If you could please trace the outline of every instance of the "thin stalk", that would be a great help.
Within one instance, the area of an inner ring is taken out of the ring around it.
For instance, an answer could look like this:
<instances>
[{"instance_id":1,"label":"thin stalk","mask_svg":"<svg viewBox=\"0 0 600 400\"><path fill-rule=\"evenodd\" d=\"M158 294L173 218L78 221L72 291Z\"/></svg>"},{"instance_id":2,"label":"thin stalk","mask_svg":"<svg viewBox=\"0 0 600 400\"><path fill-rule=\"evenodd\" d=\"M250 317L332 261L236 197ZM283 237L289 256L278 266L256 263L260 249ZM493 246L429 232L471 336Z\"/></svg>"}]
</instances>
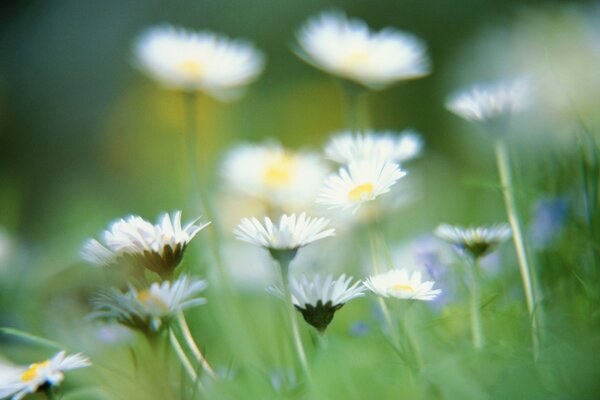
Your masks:
<instances>
[{"instance_id":1,"label":"thin stalk","mask_svg":"<svg viewBox=\"0 0 600 400\"><path fill-rule=\"evenodd\" d=\"M414 301L412 300L402 300L403 304L405 301L406 305L402 309L402 314L403 314L400 318L401 328L403 332L406 339L406 348L409 349L413 359L415 363L414 368L414 372L418 373L422 368L423 362L419 347L413 331L408 323L409 311Z\"/></svg>"},{"instance_id":2,"label":"thin stalk","mask_svg":"<svg viewBox=\"0 0 600 400\"><path fill-rule=\"evenodd\" d=\"M344 100L344 111L347 127L353 134L359 133L363 128L367 118L367 112L363 97L365 90L354 84L346 82L341 83Z\"/></svg>"},{"instance_id":3,"label":"thin stalk","mask_svg":"<svg viewBox=\"0 0 600 400\"><path fill-rule=\"evenodd\" d=\"M534 285L534 275L527 255L522 226L515 199L513 180L508 149L503 139L498 139L495 146L498 169L501 182L505 205L509 222L511 226L514 244L519 264L531 325L531 332L534 357L536 360L539 354L540 338L540 328L537 313L540 312Z\"/></svg>"},{"instance_id":4,"label":"thin stalk","mask_svg":"<svg viewBox=\"0 0 600 400\"><path fill-rule=\"evenodd\" d=\"M182 311L177 312L177 319L181 329L184 338L186 343L199 364L201 365L203 369L211 378L215 379L216 377L214 371L206 359L201 352L199 348L194 340L184 315Z\"/></svg>"},{"instance_id":5,"label":"thin stalk","mask_svg":"<svg viewBox=\"0 0 600 400\"><path fill-rule=\"evenodd\" d=\"M187 357L184 351L175 334L172 329L169 329L169 336L170 342L174 350L184 369L192 381L197 384L198 388L205 394L205 389L203 385L191 363Z\"/></svg>"},{"instance_id":6,"label":"thin stalk","mask_svg":"<svg viewBox=\"0 0 600 400\"><path fill-rule=\"evenodd\" d=\"M284 256L277 259L280 265L281 277L284 289L284 293L287 312L290 320L294 344L298 355L299 360L306 377L310 379L310 372L305 352L302 341L298 324L296 317L296 312L292 302L291 293L289 287L289 280L288 273L290 260L287 260Z\"/></svg>"},{"instance_id":7,"label":"thin stalk","mask_svg":"<svg viewBox=\"0 0 600 400\"><path fill-rule=\"evenodd\" d=\"M479 284L477 273L478 263L478 259L469 257L467 260L469 270L470 284L470 314L471 330L473 345L473 347L477 350L481 349L484 345L485 341L481 319L480 303Z\"/></svg>"}]
</instances>

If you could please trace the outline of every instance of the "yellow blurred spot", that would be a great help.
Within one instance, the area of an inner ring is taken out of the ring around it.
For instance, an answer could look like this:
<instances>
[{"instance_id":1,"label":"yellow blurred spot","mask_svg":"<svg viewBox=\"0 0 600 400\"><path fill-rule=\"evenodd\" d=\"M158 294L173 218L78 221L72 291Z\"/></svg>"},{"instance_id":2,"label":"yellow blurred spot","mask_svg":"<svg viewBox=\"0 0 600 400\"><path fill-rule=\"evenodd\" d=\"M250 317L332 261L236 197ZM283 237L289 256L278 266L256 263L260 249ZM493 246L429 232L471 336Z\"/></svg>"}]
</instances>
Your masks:
<instances>
[{"instance_id":1,"label":"yellow blurred spot","mask_svg":"<svg viewBox=\"0 0 600 400\"><path fill-rule=\"evenodd\" d=\"M414 293L414 289L411 285L407 284L395 284L391 287L394 291L399 292L407 292Z\"/></svg>"},{"instance_id":2,"label":"yellow blurred spot","mask_svg":"<svg viewBox=\"0 0 600 400\"><path fill-rule=\"evenodd\" d=\"M27 382L31 381L37 377L38 375L38 370L49 365L51 361L47 360L42 362L32 364L26 371L22 373L21 378L22 381Z\"/></svg>"},{"instance_id":3,"label":"yellow blurred spot","mask_svg":"<svg viewBox=\"0 0 600 400\"><path fill-rule=\"evenodd\" d=\"M368 53L364 51L354 51L349 54L342 59L341 65L342 69L350 70L359 65L364 64L368 61L369 57Z\"/></svg>"},{"instance_id":4,"label":"yellow blurred spot","mask_svg":"<svg viewBox=\"0 0 600 400\"><path fill-rule=\"evenodd\" d=\"M290 183L292 179L294 166L295 166L295 159L293 155L287 154L282 154L271 161L267 166L264 172L264 180L267 185L278 187L284 186Z\"/></svg>"},{"instance_id":5,"label":"yellow blurred spot","mask_svg":"<svg viewBox=\"0 0 600 400\"><path fill-rule=\"evenodd\" d=\"M348 193L348 196L349 200L355 201L362 200L366 199L372 194L374 187L371 183L366 183L357 186Z\"/></svg>"},{"instance_id":6,"label":"yellow blurred spot","mask_svg":"<svg viewBox=\"0 0 600 400\"><path fill-rule=\"evenodd\" d=\"M193 78L197 78L201 77L204 71L202 64L197 61L191 60L187 60L179 64L179 71L188 76Z\"/></svg>"}]
</instances>

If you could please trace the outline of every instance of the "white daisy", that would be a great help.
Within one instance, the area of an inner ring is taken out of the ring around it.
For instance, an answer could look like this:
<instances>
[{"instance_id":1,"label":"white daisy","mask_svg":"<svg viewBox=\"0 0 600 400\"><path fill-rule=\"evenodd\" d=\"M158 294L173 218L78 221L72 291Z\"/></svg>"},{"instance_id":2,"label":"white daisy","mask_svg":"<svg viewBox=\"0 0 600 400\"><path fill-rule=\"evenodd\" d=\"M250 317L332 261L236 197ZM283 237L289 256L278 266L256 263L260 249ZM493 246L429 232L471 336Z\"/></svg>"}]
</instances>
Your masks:
<instances>
[{"instance_id":1,"label":"white daisy","mask_svg":"<svg viewBox=\"0 0 600 400\"><path fill-rule=\"evenodd\" d=\"M235 236L240 240L271 250L294 250L326 237L335 236L335 229L326 227L330 221L325 218L319 218L307 217L305 212L297 216L295 213L288 215L282 215L277 226L275 225L270 218L264 217L264 226L257 218L243 218L238 226L234 231Z\"/></svg>"},{"instance_id":2,"label":"white daisy","mask_svg":"<svg viewBox=\"0 0 600 400\"><path fill-rule=\"evenodd\" d=\"M138 216L131 216L118 220L110 225L109 229L103 232L103 243L91 238L84 246L81 252L82 258L92 263L100 265L110 265L122 261L129 261L147 268L164 277L170 275L180 262L189 243L199 231L206 227L209 223L196 224L200 219L194 220L182 228L181 223L181 211L177 211L172 217L167 213L163 214L155 225Z\"/></svg>"},{"instance_id":3,"label":"white daisy","mask_svg":"<svg viewBox=\"0 0 600 400\"><path fill-rule=\"evenodd\" d=\"M51 386L58 386L63 380L65 371L86 367L91 365L90 360L81 354L67 355L65 351L61 351L50 359L32 364L27 367L19 368L14 369L6 379L3 379L0 385L0 398L7 398L11 396L13 400L17 400L21 399L27 395L34 393L46 385Z\"/></svg>"},{"instance_id":4,"label":"white daisy","mask_svg":"<svg viewBox=\"0 0 600 400\"><path fill-rule=\"evenodd\" d=\"M429 301L433 300L441 293L441 289L433 289L434 281L422 281L421 271L413 271L410 275L406 269L396 269L370 277L363 282L366 287L376 294L383 297L392 297L402 299Z\"/></svg>"},{"instance_id":5,"label":"white daisy","mask_svg":"<svg viewBox=\"0 0 600 400\"><path fill-rule=\"evenodd\" d=\"M354 134L348 131L339 133L332 137L325 147L325 154L327 158L342 164L349 164L353 162L362 160L379 159L401 163L405 162L419 155L423 146L423 142L419 134L412 130L405 130L399 133L388 131L379 132L371 131L367 131L363 134Z\"/></svg>"},{"instance_id":6,"label":"white daisy","mask_svg":"<svg viewBox=\"0 0 600 400\"><path fill-rule=\"evenodd\" d=\"M425 44L414 35L391 28L386 28L378 32L372 32L365 23L358 19L348 19L342 12L326 12L309 20L300 30L297 37L300 48L297 53L303 59L314 66L330 73L362 84L373 89L382 89L398 81L421 77L431 72Z\"/></svg>"},{"instance_id":7,"label":"white daisy","mask_svg":"<svg viewBox=\"0 0 600 400\"><path fill-rule=\"evenodd\" d=\"M188 277L184 275L172 283L168 281L160 283L153 283L148 289L138 290L130 285L129 292L123 293L115 288L99 292L93 300L94 310L91 316L102 319L114 320L128 327L146 332L155 332L160 330L178 311L206 303L205 299L197 295L207 287L206 281Z\"/></svg>"},{"instance_id":8,"label":"white daisy","mask_svg":"<svg viewBox=\"0 0 600 400\"><path fill-rule=\"evenodd\" d=\"M320 275L316 275L310 282L303 274L300 280L296 280L293 276L289 276L289 288L293 305L303 316L306 322L321 332L324 332L327 327L331 322L336 311L340 309L345 303L355 298L364 296L365 289L360 281L350 285L352 277L346 278L346 274L342 274L338 279L334 280L332 275L328 274L323 281ZM282 299L284 295L281 289L274 287L270 287L268 291Z\"/></svg>"},{"instance_id":9,"label":"white daisy","mask_svg":"<svg viewBox=\"0 0 600 400\"><path fill-rule=\"evenodd\" d=\"M502 242L510 238L512 233L511 228L506 224L499 224L488 227L471 227L467 228L459 226L454 226L447 224L442 224L435 229L435 235L441 239L454 245L463 251L465 251L475 258L478 258L490 253Z\"/></svg>"},{"instance_id":10,"label":"white daisy","mask_svg":"<svg viewBox=\"0 0 600 400\"><path fill-rule=\"evenodd\" d=\"M528 107L531 103L532 88L528 80L524 79L517 79L512 81L504 81L487 84L477 85L468 90L459 93L453 96L447 103L447 108L454 113L467 120L478 122L491 122L508 118L510 114L522 111Z\"/></svg>"},{"instance_id":11,"label":"white daisy","mask_svg":"<svg viewBox=\"0 0 600 400\"><path fill-rule=\"evenodd\" d=\"M190 90L200 90L220 99L226 100L239 95L241 87L255 80L264 67L264 56L250 43L243 40L235 40L210 32L197 32L165 25L150 28L139 36L134 46L135 64L144 72L168 88Z\"/></svg>"},{"instance_id":12,"label":"white daisy","mask_svg":"<svg viewBox=\"0 0 600 400\"><path fill-rule=\"evenodd\" d=\"M263 202L269 207L286 211L305 209L313 202L324 179L329 171L317 155L309 152L297 152L286 149L275 143L270 143L262 145L244 144L229 151L224 160L222 168L222 174L227 188L234 193Z\"/></svg>"},{"instance_id":13,"label":"white daisy","mask_svg":"<svg viewBox=\"0 0 600 400\"><path fill-rule=\"evenodd\" d=\"M354 212L365 202L374 200L379 196L389 192L391 187L401 178L407 174L400 169L398 165L384 160L362 160L351 163L346 167L340 169L338 173L331 174L325 181L325 185L321 190L317 199L317 203L333 208L350 209Z\"/></svg>"}]
</instances>

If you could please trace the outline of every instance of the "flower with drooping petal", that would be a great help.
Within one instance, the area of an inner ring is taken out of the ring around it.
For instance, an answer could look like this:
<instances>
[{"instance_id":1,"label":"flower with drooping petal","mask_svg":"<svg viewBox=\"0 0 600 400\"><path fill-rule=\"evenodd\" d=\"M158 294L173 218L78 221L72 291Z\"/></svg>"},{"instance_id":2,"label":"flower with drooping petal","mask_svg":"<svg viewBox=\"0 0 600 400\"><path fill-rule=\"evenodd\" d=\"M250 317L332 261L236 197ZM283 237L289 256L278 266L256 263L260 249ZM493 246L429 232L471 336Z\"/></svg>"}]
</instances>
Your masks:
<instances>
[{"instance_id":1,"label":"flower with drooping petal","mask_svg":"<svg viewBox=\"0 0 600 400\"><path fill-rule=\"evenodd\" d=\"M413 271L410 275L406 269L396 269L369 277L363 284L369 289L376 294L383 297L392 297L400 299L430 301L434 300L441 292L441 289L433 289L434 281L422 281L422 276L420 271Z\"/></svg>"},{"instance_id":2,"label":"flower with drooping petal","mask_svg":"<svg viewBox=\"0 0 600 400\"><path fill-rule=\"evenodd\" d=\"M499 121L504 121L509 118L511 114L521 112L531 104L532 88L528 80L522 78L511 81L503 81L487 84L474 85L471 89L459 93L453 96L447 103L447 108L457 115L467 120L477 122L493 123Z\"/></svg>"},{"instance_id":3,"label":"flower with drooping petal","mask_svg":"<svg viewBox=\"0 0 600 400\"><path fill-rule=\"evenodd\" d=\"M441 239L455 246L461 250L466 252L476 259L492 252L498 245L511 237L512 232L510 227L506 224L498 224L488 227L471 227L467 228L460 226L454 226L447 224L442 224L435 229L435 235Z\"/></svg>"},{"instance_id":4,"label":"flower with drooping petal","mask_svg":"<svg viewBox=\"0 0 600 400\"><path fill-rule=\"evenodd\" d=\"M268 207L272 209L278 209L286 212L306 209L315 199L319 189L328 172L327 168L317 154L301 151L294 151L286 149L275 143L268 143L263 145L245 144L236 147L228 152L224 160L222 170L226 188L234 194L261 201Z\"/></svg>"},{"instance_id":5,"label":"flower with drooping petal","mask_svg":"<svg viewBox=\"0 0 600 400\"><path fill-rule=\"evenodd\" d=\"M157 332L171 320L178 311L206 303L205 299L197 295L207 287L206 281L200 279L190 278L185 275L173 282L167 281L160 283L154 283L147 289L139 290L132 286L124 293L115 288L98 292L93 301L94 311L91 316L101 319L113 320L128 327L148 333Z\"/></svg>"},{"instance_id":6,"label":"flower with drooping petal","mask_svg":"<svg viewBox=\"0 0 600 400\"><path fill-rule=\"evenodd\" d=\"M302 27L297 35L299 46L297 53L302 59L314 66L334 75L360 83L372 89L381 89L402 80L418 78L428 74L430 70L425 44L414 35L392 28L386 28L377 32L372 31L362 20L346 17L342 12L325 12L311 19Z\"/></svg>"},{"instance_id":7,"label":"flower with drooping petal","mask_svg":"<svg viewBox=\"0 0 600 400\"><path fill-rule=\"evenodd\" d=\"M352 277L346 278L346 274L342 274L338 279L334 280L332 275L328 274L323 281L320 275L316 275L310 282L303 274L299 281L290 275L289 288L293 304L297 310L301 312L306 322L321 332L324 332L327 327L331 322L336 311L340 309L344 304L353 299L359 297L364 296L364 287L359 281L351 285Z\"/></svg>"},{"instance_id":8,"label":"flower with drooping petal","mask_svg":"<svg viewBox=\"0 0 600 400\"><path fill-rule=\"evenodd\" d=\"M130 216L112 223L108 230L104 231L102 243L95 239L88 240L81 251L82 258L92 263L100 265L110 265L122 261L131 262L149 269L164 277L169 276L181 261L188 244L198 232L207 226L210 222L198 224L199 218L189 223L185 227L181 227L181 211L177 211L172 217L167 213L163 214L155 225L138 216Z\"/></svg>"},{"instance_id":9,"label":"flower with drooping petal","mask_svg":"<svg viewBox=\"0 0 600 400\"><path fill-rule=\"evenodd\" d=\"M299 215L293 214L286 214L282 215L277 225L273 223L271 219L267 217L264 218L264 226L257 218L243 218L238 226L234 231L235 236L240 240L271 250L296 250L313 242L321 239L335 235L335 229L331 228L327 228L329 220L325 218L320 218L308 217L305 212Z\"/></svg>"},{"instance_id":10,"label":"flower with drooping petal","mask_svg":"<svg viewBox=\"0 0 600 400\"><path fill-rule=\"evenodd\" d=\"M135 64L141 70L167 88L195 91L202 91L221 100L227 100L240 96L242 87L255 80L264 68L264 57L252 44L244 40L233 40L221 35L205 31L200 32L164 25L150 28L139 36L134 47Z\"/></svg>"},{"instance_id":11,"label":"flower with drooping petal","mask_svg":"<svg viewBox=\"0 0 600 400\"><path fill-rule=\"evenodd\" d=\"M329 206L329 208L340 208L344 210L350 209L354 214L363 203L374 200L379 196L389 192L391 187L401 178L406 175L406 172L402 171L397 164L385 160L377 159L355 161L346 167L341 168L338 173L331 174L326 180L324 186L321 190L316 202L323 205Z\"/></svg>"},{"instance_id":12,"label":"flower with drooping petal","mask_svg":"<svg viewBox=\"0 0 600 400\"><path fill-rule=\"evenodd\" d=\"M11 396L13 400L19 400L30 394L37 392L39 389L46 386L58 386L63 380L65 371L86 367L91 365L90 360L81 354L67 355L65 351L61 351L49 359L31 364L27 367L19 368L13 368L8 377L3 377L0 387L0 398L7 398Z\"/></svg>"}]
</instances>

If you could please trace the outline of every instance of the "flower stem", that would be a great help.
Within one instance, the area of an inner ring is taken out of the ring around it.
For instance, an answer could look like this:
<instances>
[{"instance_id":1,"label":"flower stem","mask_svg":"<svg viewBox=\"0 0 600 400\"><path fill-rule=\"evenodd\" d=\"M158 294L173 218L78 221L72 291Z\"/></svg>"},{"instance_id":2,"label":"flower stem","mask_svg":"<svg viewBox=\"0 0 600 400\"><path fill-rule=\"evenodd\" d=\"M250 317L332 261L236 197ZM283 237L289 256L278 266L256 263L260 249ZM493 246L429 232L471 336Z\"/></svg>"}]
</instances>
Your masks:
<instances>
[{"instance_id":1,"label":"flower stem","mask_svg":"<svg viewBox=\"0 0 600 400\"><path fill-rule=\"evenodd\" d=\"M412 365L414 372L419 373L423 365L423 361L416 338L415 338L413 330L410 326L408 322L409 314L413 301L411 300L402 300L403 303L406 303L404 307L402 307L402 314L400 318L401 328L402 331L406 340L406 347L410 352L414 361L414 365Z\"/></svg>"},{"instance_id":2,"label":"flower stem","mask_svg":"<svg viewBox=\"0 0 600 400\"><path fill-rule=\"evenodd\" d=\"M294 307L292 301L291 293L289 287L289 278L288 274L289 270L289 264L291 260L285 257L280 257L276 259L280 265L280 276L282 280L284 291L286 307L291 324L293 339L300 363L307 378L310 379L310 372L304 348L302 342L299 328Z\"/></svg>"},{"instance_id":3,"label":"flower stem","mask_svg":"<svg viewBox=\"0 0 600 400\"><path fill-rule=\"evenodd\" d=\"M205 389L203 385L191 363L187 357L184 351L175 334L172 329L169 329L169 336L170 342L177 356L186 372L192 381L197 384L200 391L205 392Z\"/></svg>"},{"instance_id":4,"label":"flower stem","mask_svg":"<svg viewBox=\"0 0 600 400\"><path fill-rule=\"evenodd\" d=\"M481 320L480 303L479 284L477 266L478 268L478 259L469 257L467 260L469 270L470 284L470 312L471 330L473 345L476 350L481 349L484 345L484 334Z\"/></svg>"},{"instance_id":5,"label":"flower stem","mask_svg":"<svg viewBox=\"0 0 600 400\"><path fill-rule=\"evenodd\" d=\"M352 83L346 82L341 82L344 100L344 111L347 127L354 135L360 132L366 122L367 116L367 111L363 100L364 89Z\"/></svg>"},{"instance_id":6,"label":"flower stem","mask_svg":"<svg viewBox=\"0 0 600 400\"><path fill-rule=\"evenodd\" d=\"M498 168L508 218L512 229L513 239L518 260L531 324L531 333L534 357L537 361L539 354L540 339L539 308L534 280L535 279L531 265L527 255L522 226L517 208L508 148L504 140L501 138L496 141L495 149Z\"/></svg>"},{"instance_id":7,"label":"flower stem","mask_svg":"<svg viewBox=\"0 0 600 400\"><path fill-rule=\"evenodd\" d=\"M201 352L199 348L194 340L184 315L182 311L177 312L177 319L181 329L184 338L186 343L192 352L197 361L202 367L205 372L212 378L215 379L216 377L214 371L206 359Z\"/></svg>"}]
</instances>

